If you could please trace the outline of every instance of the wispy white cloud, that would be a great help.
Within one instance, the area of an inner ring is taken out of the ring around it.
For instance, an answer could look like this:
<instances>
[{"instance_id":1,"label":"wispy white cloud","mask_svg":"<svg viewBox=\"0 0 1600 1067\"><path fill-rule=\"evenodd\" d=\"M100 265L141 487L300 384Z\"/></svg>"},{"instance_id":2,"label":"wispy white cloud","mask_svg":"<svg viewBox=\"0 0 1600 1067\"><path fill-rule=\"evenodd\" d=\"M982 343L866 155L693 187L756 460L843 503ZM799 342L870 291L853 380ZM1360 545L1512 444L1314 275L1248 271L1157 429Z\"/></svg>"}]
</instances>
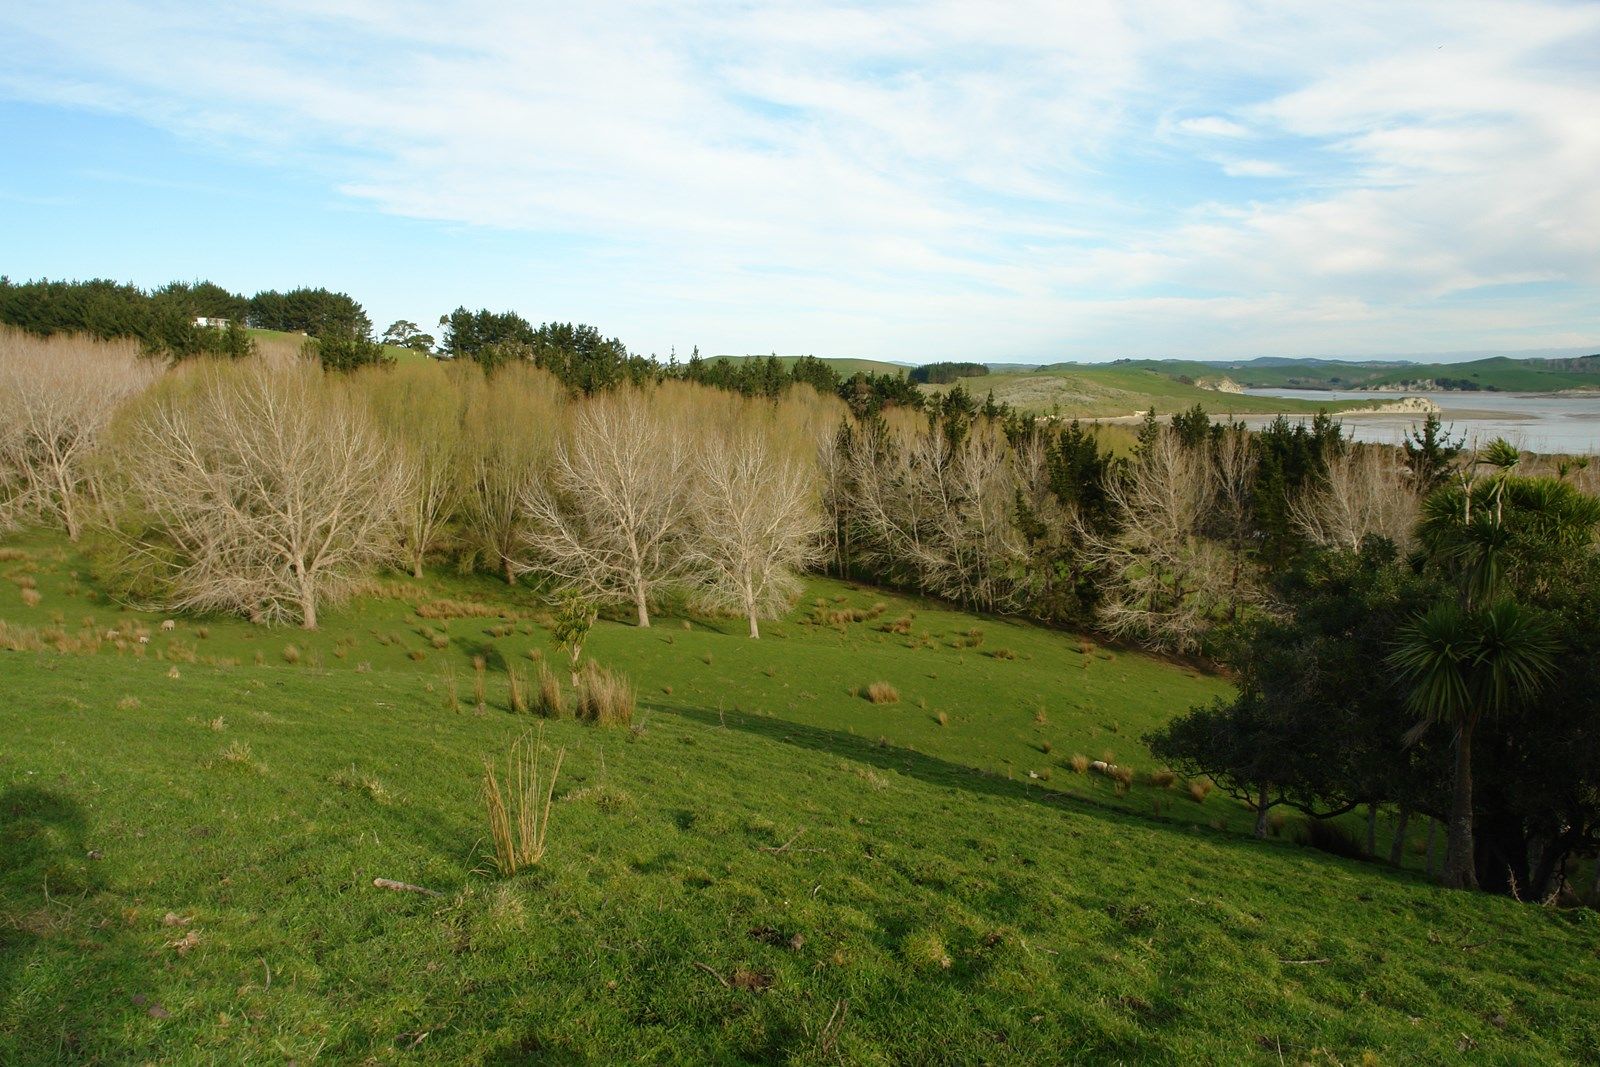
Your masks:
<instances>
[{"instance_id":1,"label":"wispy white cloud","mask_svg":"<svg viewBox=\"0 0 1600 1067\"><path fill-rule=\"evenodd\" d=\"M239 10L169 2L117 3L63 0L0 11L0 95L129 116L265 164L320 176L333 190L384 213L565 239L573 286L613 329L645 349L692 337L710 348L1034 358L1155 352L1392 351L1408 343L1476 349L1488 333L1524 345L1567 344L1600 310L1562 288L1600 283L1599 72L1588 60L1600 47L1600 6L1479 0L1413 7L1372 2L1266 11L1238 0L1061 3L596 3L578 6L286 1ZM1545 290L1473 304L1459 294L1529 282Z\"/></svg>"}]
</instances>

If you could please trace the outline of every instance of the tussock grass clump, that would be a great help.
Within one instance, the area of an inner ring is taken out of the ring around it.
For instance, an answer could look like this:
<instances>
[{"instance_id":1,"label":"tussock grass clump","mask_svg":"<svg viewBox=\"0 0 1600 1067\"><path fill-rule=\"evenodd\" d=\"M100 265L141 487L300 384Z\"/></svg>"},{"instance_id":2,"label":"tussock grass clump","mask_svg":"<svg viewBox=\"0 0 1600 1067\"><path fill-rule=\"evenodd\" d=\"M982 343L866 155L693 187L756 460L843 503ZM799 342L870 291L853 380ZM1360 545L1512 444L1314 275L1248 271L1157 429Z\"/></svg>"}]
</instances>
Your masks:
<instances>
[{"instance_id":1,"label":"tussock grass clump","mask_svg":"<svg viewBox=\"0 0 1600 1067\"><path fill-rule=\"evenodd\" d=\"M508 690L508 706L511 713L519 715L525 714L529 711L525 683L516 666L508 666L507 670Z\"/></svg>"},{"instance_id":2,"label":"tussock grass clump","mask_svg":"<svg viewBox=\"0 0 1600 1067\"><path fill-rule=\"evenodd\" d=\"M910 634L913 624L912 616L906 615L891 621L879 628L885 632L903 635Z\"/></svg>"},{"instance_id":3,"label":"tussock grass clump","mask_svg":"<svg viewBox=\"0 0 1600 1067\"><path fill-rule=\"evenodd\" d=\"M1214 785L1208 778L1192 779L1188 784L1188 791L1191 799L1198 803L1204 802L1214 787Z\"/></svg>"},{"instance_id":4,"label":"tussock grass clump","mask_svg":"<svg viewBox=\"0 0 1600 1067\"><path fill-rule=\"evenodd\" d=\"M249 764L253 759L253 751L248 742L234 741L219 752L218 758L225 763L239 765Z\"/></svg>"},{"instance_id":5,"label":"tussock grass clump","mask_svg":"<svg viewBox=\"0 0 1600 1067\"><path fill-rule=\"evenodd\" d=\"M1035 726L1042 727L1048 725L1046 710L1041 706L1034 711L1033 722Z\"/></svg>"},{"instance_id":6,"label":"tussock grass clump","mask_svg":"<svg viewBox=\"0 0 1600 1067\"><path fill-rule=\"evenodd\" d=\"M480 710L486 706L486 676L487 662L483 656L479 655L473 657L472 663L474 671L474 702Z\"/></svg>"},{"instance_id":7,"label":"tussock grass clump","mask_svg":"<svg viewBox=\"0 0 1600 1067\"><path fill-rule=\"evenodd\" d=\"M25 607L32 608L38 607L42 600L42 594L35 588L24 587L21 591L21 600Z\"/></svg>"},{"instance_id":8,"label":"tussock grass clump","mask_svg":"<svg viewBox=\"0 0 1600 1067\"><path fill-rule=\"evenodd\" d=\"M445 599L438 599L417 604L415 614L421 618L432 620L443 620L473 618L514 618L515 614L507 609L493 605Z\"/></svg>"},{"instance_id":9,"label":"tussock grass clump","mask_svg":"<svg viewBox=\"0 0 1600 1067\"><path fill-rule=\"evenodd\" d=\"M364 793L376 803L387 806L393 802L393 795L383 782L375 776L359 772L353 763L347 770L341 769L329 777L329 783L344 791Z\"/></svg>"},{"instance_id":10,"label":"tussock grass clump","mask_svg":"<svg viewBox=\"0 0 1600 1067\"><path fill-rule=\"evenodd\" d=\"M455 670L452 665L447 673L444 683L444 690L443 707L447 712L460 713L460 707Z\"/></svg>"},{"instance_id":11,"label":"tussock grass clump","mask_svg":"<svg viewBox=\"0 0 1600 1067\"><path fill-rule=\"evenodd\" d=\"M1168 768L1164 768L1153 772L1149 776L1150 784L1161 789L1169 788L1175 783L1177 776L1175 772Z\"/></svg>"},{"instance_id":12,"label":"tussock grass clump","mask_svg":"<svg viewBox=\"0 0 1600 1067\"><path fill-rule=\"evenodd\" d=\"M11 548L0 548L0 563L26 560L30 557L26 551L18 548Z\"/></svg>"},{"instance_id":13,"label":"tussock grass clump","mask_svg":"<svg viewBox=\"0 0 1600 1067\"><path fill-rule=\"evenodd\" d=\"M934 717L935 721L941 726L945 726L948 725L949 717L947 713L941 710Z\"/></svg>"},{"instance_id":14,"label":"tussock grass clump","mask_svg":"<svg viewBox=\"0 0 1600 1067\"><path fill-rule=\"evenodd\" d=\"M900 699L899 691L891 683L879 681L870 684L867 688L866 695L868 700L875 704L889 704L898 703Z\"/></svg>"},{"instance_id":15,"label":"tussock grass clump","mask_svg":"<svg viewBox=\"0 0 1600 1067\"><path fill-rule=\"evenodd\" d=\"M407 654L409 659L415 662L420 662L426 659L427 653L421 649L412 649Z\"/></svg>"},{"instance_id":16,"label":"tussock grass clump","mask_svg":"<svg viewBox=\"0 0 1600 1067\"><path fill-rule=\"evenodd\" d=\"M580 676L576 697L576 713L578 718L601 726L626 725L631 723L635 709L635 694L631 683L621 674L607 670L591 660L585 666Z\"/></svg>"},{"instance_id":17,"label":"tussock grass clump","mask_svg":"<svg viewBox=\"0 0 1600 1067\"><path fill-rule=\"evenodd\" d=\"M116 706L118 710L125 711L137 710L141 706L141 702L138 697L131 695L125 695L118 701Z\"/></svg>"},{"instance_id":18,"label":"tussock grass clump","mask_svg":"<svg viewBox=\"0 0 1600 1067\"><path fill-rule=\"evenodd\" d=\"M546 850L553 797L565 749L556 749L547 776L543 765L546 748L542 728L536 736L523 735L511 743L505 757L505 779L503 785L496 768L496 760L487 755L483 759L483 792L496 866L501 876L510 877L522 869L540 862Z\"/></svg>"},{"instance_id":19,"label":"tussock grass clump","mask_svg":"<svg viewBox=\"0 0 1600 1067\"><path fill-rule=\"evenodd\" d=\"M1070 758L1068 762L1071 769L1076 773L1081 775L1087 773L1089 767L1090 761L1088 757L1080 753L1075 753Z\"/></svg>"},{"instance_id":20,"label":"tussock grass clump","mask_svg":"<svg viewBox=\"0 0 1600 1067\"><path fill-rule=\"evenodd\" d=\"M281 654L284 661L291 665L297 664L301 661L302 653L296 645L290 644L284 647Z\"/></svg>"},{"instance_id":21,"label":"tussock grass clump","mask_svg":"<svg viewBox=\"0 0 1600 1067\"><path fill-rule=\"evenodd\" d=\"M1013 650L1005 648L995 648L987 654L994 659L1008 661L1016 660L1016 654Z\"/></svg>"},{"instance_id":22,"label":"tussock grass clump","mask_svg":"<svg viewBox=\"0 0 1600 1067\"><path fill-rule=\"evenodd\" d=\"M562 692L562 682L544 661L540 663L539 671L538 691L533 695L534 709L547 718L562 718L566 713L566 696Z\"/></svg>"},{"instance_id":23,"label":"tussock grass clump","mask_svg":"<svg viewBox=\"0 0 1600 1067\"><path fill-rule=\"evenodd\" d=\"M448 647L450 639L448 634L444 632L435 632L430 635L429 641L432 647L437 650L442 650Z\"/></svg>"}]
</instances>

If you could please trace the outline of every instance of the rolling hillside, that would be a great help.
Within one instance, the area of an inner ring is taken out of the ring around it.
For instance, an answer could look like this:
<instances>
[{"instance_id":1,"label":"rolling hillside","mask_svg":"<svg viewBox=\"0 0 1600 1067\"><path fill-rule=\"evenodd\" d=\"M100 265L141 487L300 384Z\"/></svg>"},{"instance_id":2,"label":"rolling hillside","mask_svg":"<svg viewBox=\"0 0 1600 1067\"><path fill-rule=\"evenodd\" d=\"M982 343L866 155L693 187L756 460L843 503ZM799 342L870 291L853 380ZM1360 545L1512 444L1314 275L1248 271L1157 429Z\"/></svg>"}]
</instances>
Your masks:
<instances>
[{"instance_id":1,"label":"rolling hillside","mask_svg":"<svg viewBox=\"0 0 1600 1067\"><path fill-rule=\"evenodd\" d=\"M486 578L385 578L310 634L218 618L164 620L106 602L82 553L53 534L0 541L0 737L0 1061L319 1062L1288 1063L1593 1062L1600 1052L1594 916L1438 889L1417 875L1245 835L1251 815L1216 791L1156 774L1138 735L1228 685L1188 667L1059 633L838 582L815 580L797 610L754 643L734 621L667 615L649 630L603 620L590 640L592 656L633 678L641 703L631 731L511 714L506 669L553 653L538 600ZM528 732L565 749L543 862L524 874L499 879L486 858L480 760ZM1074 769L1075 755L1131 768L1129 784ZM892 684L899 699L874 704L863 696L873 682ZM375 877L417 885L439 895L384 890Z\"/></svg>"}]
</instances>

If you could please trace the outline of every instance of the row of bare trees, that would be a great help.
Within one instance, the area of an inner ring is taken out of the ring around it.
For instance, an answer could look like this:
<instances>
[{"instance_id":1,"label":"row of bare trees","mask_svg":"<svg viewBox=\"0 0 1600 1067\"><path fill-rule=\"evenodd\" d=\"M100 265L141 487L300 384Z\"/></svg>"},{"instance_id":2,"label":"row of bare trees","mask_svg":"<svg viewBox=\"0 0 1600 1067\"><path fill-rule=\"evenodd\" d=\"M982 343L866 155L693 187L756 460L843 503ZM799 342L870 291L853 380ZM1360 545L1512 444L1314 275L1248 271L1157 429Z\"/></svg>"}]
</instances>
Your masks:
<instances>
[{"instance_id":1,"label":"row of bare trees","mask_svg":"<svg viewBox=\"0 0 1600 1067\"><path fill-rule=\"evenodd\" d=\"M1084 475L1082 466L1063 471L1061 426L1043 422L895 412L845 428L823 458L823 479L831 522L833 566L985 609L1043 615L1054 585L1073 582L1090 601L1077 616L1116 636L1168 651L1194 652L1214 626L1265 606L1261 498L1273 490L1262 475L1259 437L1237 426L1148 428L1126 457ZM1419 500L1418 483L1396 449L1343 443L1290 494L1287 509L1292 535L1312 543L1355 548L1369 533L1387 537L1403 549L1410 539Z\"/></svg>"},{"instance_id":2,"label":"row of bare trees","mask_svg":"<svg viewBox=\"0 0 1600 1067\"><path fill-rule=\"evenodd\" d=\"M429 560L441 557L577 592L594 603L628 604L647 627L652 607L667 590L688 593L699 607L744 616L752 637L795 596L799 573L815 561L823 526L816 454L843 414L837 401L800 387L773 403L676 381L575 399L548 373L523 365L486 374L474 365L419 364L336 376L302 360L274 358L162 368L128 346L7 336L0 357L0 520L56 522L74 538L93 527L101 559L124 594L177 610L224 611L314 628L321 605L335 600L383 563L421 575Z\"/></svg>"},{"instance_id":3,"label":"row of bare trees","mask_svg":"<svg viewBox=\"0 0 1600 1067\"><path fill-rule=\"evenodd\" d=\"M799 573L829 558L837 568L989 610L1054 617L1059 590L1071 589L1084 621L1153 647L1192 652L1211 626L1262 605L1263 437L1202 422L1143 432L1129 459L1068 464L1059 424L901 409L854 421L833 398L799 387L773 402L675 381L575 398L550 374L520 363L494 371L422 363L335 376L279 352L225 366L204 363L164 372L127 345L0 336L0 521L56 521L76 540L87 527L105 531L124 587L170 607L228 611L315 627L319 607L384 562L420 576L431 559L549 584L630 609L643 627L665 591L688 593L699 607L744 616L752 636L795 595ZM1416 480L1395 449L1340 445L1291 496L1283 513L1298 538L1352 548L1374 533L1405 547L1417 512ZM1095 458L1101 445L1093 434L1073 438Z\"/></svg>"}]
</instances>

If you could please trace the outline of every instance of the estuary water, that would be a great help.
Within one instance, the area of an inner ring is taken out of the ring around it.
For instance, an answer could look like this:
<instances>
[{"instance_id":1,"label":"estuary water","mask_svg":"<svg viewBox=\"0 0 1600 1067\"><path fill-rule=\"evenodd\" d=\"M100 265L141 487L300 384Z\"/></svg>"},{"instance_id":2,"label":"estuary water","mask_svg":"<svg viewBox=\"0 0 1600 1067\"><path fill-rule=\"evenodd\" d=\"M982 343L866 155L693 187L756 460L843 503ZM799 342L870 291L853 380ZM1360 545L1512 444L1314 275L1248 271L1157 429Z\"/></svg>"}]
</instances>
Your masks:
<instances>
[{"instance_id":1,"label":"estuary water","mask_svg":"<svg viewBox=\"0 0 1600 1067\"><path fill-rule=\"evenodd\" d=\"M1543 453L1600 454L1600 393L1535 394L1502 392L1418 392L1410 393L1253 388L1244 391L1255 396L1317 400L1360 400L1380 404L1409 395L1431 400L1442 409L1441 419L1455 437L1465 436L1469 445L1501 437L1524 450ZM1337 416L1348 434L1358 441L1398 444L1413 427L1419 426L1424 416L1412 414L1343 413ZM1272 417L1246 416L1243 421L1254 427L1270 422Z\"/></svg>"}]
</instances>

